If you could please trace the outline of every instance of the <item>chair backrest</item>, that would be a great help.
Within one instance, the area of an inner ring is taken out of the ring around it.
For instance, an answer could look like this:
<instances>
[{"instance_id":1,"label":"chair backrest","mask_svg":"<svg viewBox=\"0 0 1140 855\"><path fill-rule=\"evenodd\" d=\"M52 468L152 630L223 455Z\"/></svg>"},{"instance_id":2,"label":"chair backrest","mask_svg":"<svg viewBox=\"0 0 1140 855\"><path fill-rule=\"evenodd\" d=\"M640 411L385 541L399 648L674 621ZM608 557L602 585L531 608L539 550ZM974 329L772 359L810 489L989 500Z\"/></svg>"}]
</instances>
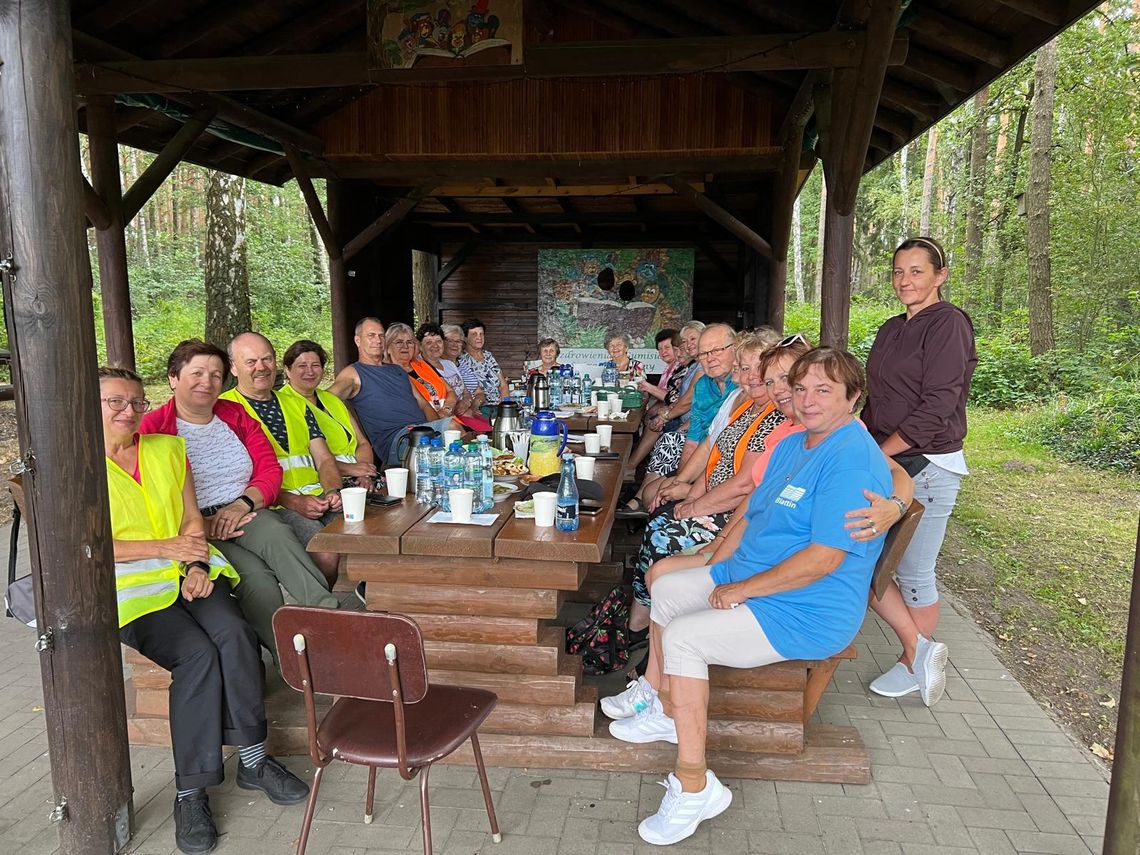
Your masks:
<instances>
[{"instance_id":1,"label":"chair backrest","mask_svg":"<svg viewBox=\"0 0 1140 855\"><path fill-rule=\"evenodd\" d=\"M420 629L414 621L403 615L380 612L364 612L284 605L274 613L273 626L283 678L297 691L304 691L299 658L295 653L295 639L300 635L308 659L313 692L323 694L392 702L393 696L385 650L386 645L395 644L397 665L404 703L412 704L422 700L428 689L427 668Z\"/></svg>"},{"instance_id":2,"label":"chair backrest","mask_svg":"<svg viewBox=\"0 0 1140 855\"><path fill-rule=\"evenodd\" d=\"M911 540L925 509L918 500L913 500L906 512L898 522L893 525L886 535L884 547L876 565L871 584L871 592L876 600L881 599L887 587L891 583L903 556Z\"/></svg>"}]
</instances>

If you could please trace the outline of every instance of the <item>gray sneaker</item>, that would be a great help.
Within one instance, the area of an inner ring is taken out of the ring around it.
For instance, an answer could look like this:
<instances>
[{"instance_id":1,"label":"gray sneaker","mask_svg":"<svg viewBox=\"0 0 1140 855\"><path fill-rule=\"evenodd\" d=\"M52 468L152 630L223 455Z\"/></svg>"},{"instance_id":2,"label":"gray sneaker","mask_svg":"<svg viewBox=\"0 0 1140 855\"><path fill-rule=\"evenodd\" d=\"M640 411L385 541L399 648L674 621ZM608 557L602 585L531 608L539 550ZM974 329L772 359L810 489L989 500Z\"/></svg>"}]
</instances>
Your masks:
<instances>
[{"instance_id":1,"label":"gray sneaker","mask_svg":"<svg viewBox=\"0 0 1140 855\"><path fill-rule=\"evenodd\" d=\"M923 702L927 706L933 706L942 698L945 688L945 670L948 659L948 647L943 643L931 641L920 635L917 642L914 663L914 674L917 680Z\"/></svg>"},{"instance_id":2,"label":"gray sneaker","mask_svg":"<svg viewBox=\"0 0 1140 855\"><path fill-rule=\"evenodd\" d=\"M901 697L919 691L920 687L916 675L901 661L896 663L893 667L872 681L869 686L870 690L885 697Z\"/></svg>"}]
</instances>

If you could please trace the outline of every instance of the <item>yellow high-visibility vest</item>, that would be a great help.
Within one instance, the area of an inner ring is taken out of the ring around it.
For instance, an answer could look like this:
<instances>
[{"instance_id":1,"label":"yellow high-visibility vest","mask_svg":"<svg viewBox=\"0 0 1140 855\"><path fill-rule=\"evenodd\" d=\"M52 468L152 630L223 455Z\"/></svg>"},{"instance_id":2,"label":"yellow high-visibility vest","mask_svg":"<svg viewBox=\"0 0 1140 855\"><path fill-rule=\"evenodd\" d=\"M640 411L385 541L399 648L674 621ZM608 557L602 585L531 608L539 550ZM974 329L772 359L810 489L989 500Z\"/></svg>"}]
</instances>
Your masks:
<instances>
[{"instance_id":1,"label":"yellow high-visibility vest","mask_svg":"<svg viewBox=\"0 0 1140 855\"><path fill-rule=\"evenodd\" d=\"M316 390L316 394L324 409L313 404L287 384L279 391L279 398L296 398L303 401L316 420L324 436L330 451L338 462L351 463L356 462L356 451L358 444L358 439L354 430L347 405L340 398L325 390Z\"/></svg>"},{"instance_id":2,"label":"yellow high-visibility vest","mask_svg":"<svg viewBox=\"0 0 1140 855\"><path fill-rule=\"evenodd\" d=\"M161 434L146 434L138 436L138 465L142 484L108 457L106 463L112 533L115 540L162 540L177 536L180 531L184 507L182 494L187 470L185 443L181 437ZM177 599L183 571L180 562L164 558L148 558L115 563L119 623L121 627L146 614L166 608ZM210 579L226 574L236 585L239 581L238 573L212 545L209 549Z\"/></svg>"},{"instance_id":3,"label":"yellow high-visibility vest","mask_svg":"<svg viewBox=\"0 0 1140 855\"><path fill-rule=\"evenodd\" d=\"M219 397L241 404L251 416L259 422L275 453L283 472L282 489L296 494L309 495L321 495L323 491L315 465L309 449L309 431L305 420L306 403L300 395L289 396L273 392L282 411L286 428L288 445L287 449L281 446L246 398L235 388L224 393Z\"/></svg>"}]
</instances>

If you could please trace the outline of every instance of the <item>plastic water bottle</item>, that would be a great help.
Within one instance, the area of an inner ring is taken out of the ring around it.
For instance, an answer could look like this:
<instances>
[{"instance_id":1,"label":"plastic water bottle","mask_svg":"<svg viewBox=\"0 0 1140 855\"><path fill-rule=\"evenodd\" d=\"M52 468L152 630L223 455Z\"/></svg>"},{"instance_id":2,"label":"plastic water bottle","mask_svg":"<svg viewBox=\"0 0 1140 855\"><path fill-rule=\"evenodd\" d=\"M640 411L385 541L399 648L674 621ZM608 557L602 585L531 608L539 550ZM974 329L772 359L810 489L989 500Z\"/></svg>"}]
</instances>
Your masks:
<instances>
[{"instance_id":1,"label":"plastic water bottle","mask_svg":"<svg viewBox=\"0 0 1140 855\"><path fill-rule=\"evenodd\" d=\"M442 508L446 506L447 495L444 480L444 463L445 453L442 438L436 437L431 440L429 451L429 466L432 484L432 504Z\"/></svg>"},{"instance_id":2,"label":"plastic water bottle","mask_svg":"<svg viewBox=\"0 0 1140 855\"><path fill-rule=\"evenodd\" d=\"M528 395L524 397L522 409L520 415L520 430L529 430L533 421L533 398Z\"/></svg>"},{"instance_id":3,"label":"plastic water bottle","mask_svg":"<svg viewBox=\"0 0 1140 855\"><path fill-rule=\"evenodd\" d=\"M615 388L618 384L618 373L614 361L610 360L604 366L602 374L602 384L607 388Z\"/></svg>"},{"instance_id":4,"label":"plastic water bottle","mask_svg":"<svg viewBox=\"0 0 1140 855\"><path fill-rule=\"evenodd\" d=\"M482 465L481 458L474 444L468 444L462 448L463 464L463 488L472 490L473 495L472 504L472 513L480 513L484 510L482 502Z\"/></svg>"},{"instance_id":5,"label":"plastic water bottle","mask_svg":"<svg viewBox=\"0 0 1140 855\"><path fill-rule=\"evenodd\" d=\"M479 434L477 440L481 466L481 486L484 510L489 510L493 509L494 499L493 460L494 456L490 445L489 438L484 434Z\"/></svg>"},{"instance_id":6,"label":"plastic water bottle","mask_svg":"<svg viewBox=\"0 0 1140 855\"><path fill-rule=\"evenodd\" d=\"M549 372L548 380L549 382L549 392L551 408L556 409L560 408L563 402L563 390L561 374L560 370L556 368Z\"/></svg>"},{"instance_id":7,"label":"plastic water bottle","mask_svg":"<svg viewBox=\"0 0 1140 855\"><path fill-rule=\"evenodd\" d=\"M592 402L592 381L590 376L587 372L582 378L581 383L581 402L583 406L589 406Z\"/></svg>"},{"instance_id":8,"label":"plastic water bottle","mask_svg":"<svg viewBox=\"0 0 1140 855\"><path fill-rule=\"evenodd\" d=\"M564 375L563 382L566 389L567 403L571 405L577 405L579 402L580 391L578 383L574 375L574 369L572 365L566 365L564 368Z\"/></svg>"},{"instance_id":9,"label":"plastic water bottle","mask_svg":"<svg viewBox=\"0 0 1140 855\"><path fill-rule=\"evenodd\" d=\"M572 454L563 454L560 479L557 492L555 525L559 531L576 531L579 526L579 494L576 482L576 474Z\"/></svg>"},{"instance_id":10,"label":"plastic water bottle","mask_svg":"<svg viewBox=\"0 0 1140 855\"><path fill-rule=\"evenodd\" d=\"M456 441L451 444L444 457L444 510L450 512L449 490L453 489L464 488L464 451L460 443Z\"/></svg>"},{"instance_id":11,"label":"plastic water bottle","mask_svg":"<svg viewBox=\"0 0 1140 855\"><path fill-rule=\"evenodd\" d=\"M417 503L426 504L432 504L434 497L434 491L431 470L429 437L420 437L416 448L414 457L416 469L415 494Z\"/></svg>"}]
</instances>

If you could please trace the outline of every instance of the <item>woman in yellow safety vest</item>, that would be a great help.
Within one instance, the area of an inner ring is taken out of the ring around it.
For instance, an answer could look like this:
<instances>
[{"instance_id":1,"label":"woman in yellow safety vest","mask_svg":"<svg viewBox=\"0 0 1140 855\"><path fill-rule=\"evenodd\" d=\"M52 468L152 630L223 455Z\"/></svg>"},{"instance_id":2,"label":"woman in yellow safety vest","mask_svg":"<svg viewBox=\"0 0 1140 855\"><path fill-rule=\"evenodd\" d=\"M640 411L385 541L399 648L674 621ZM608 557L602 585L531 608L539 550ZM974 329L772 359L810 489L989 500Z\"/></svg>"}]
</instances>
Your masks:
<instances>
[{"instance_id":1,"label":"woman in yellow safety vest","mask_svg":"<svg viewBox=\"0 0 1140 855\"><path fill-rule=\"evenodd\" d=\"M137 434L141 416L149 408L139 376L123 368L101 368L99 373L101 405L121 641L172 673L169 702L177 794L174 810L177 846L184 852L208 852L218 840L204 788L223 782L222 744L239 745L241 758L236 780L241 788L263 790L275 804L291 804L306 800L309 787L265 752L266 727L257 640L230 593L239 580L235 569L207 541L182 438L163 434Z\"/></svg>"},{"instance_id":2,"label":"woman in yellow safety vest","mask_svg":"<svg viewBox=\"0 0 1140 855\"><path fill-rule=\"evenodd\" d=\"M345 402L330 392L318 388L325 376L327 354L321 345L310 340L298 340L284 352L283 361L287 384L279 391L282 398L301 398L315 418L336 461L338 469L345 480L353 479L355 485L370 488L377 471L371 446L355 415Z\"/></svg>"}]
</instances>

